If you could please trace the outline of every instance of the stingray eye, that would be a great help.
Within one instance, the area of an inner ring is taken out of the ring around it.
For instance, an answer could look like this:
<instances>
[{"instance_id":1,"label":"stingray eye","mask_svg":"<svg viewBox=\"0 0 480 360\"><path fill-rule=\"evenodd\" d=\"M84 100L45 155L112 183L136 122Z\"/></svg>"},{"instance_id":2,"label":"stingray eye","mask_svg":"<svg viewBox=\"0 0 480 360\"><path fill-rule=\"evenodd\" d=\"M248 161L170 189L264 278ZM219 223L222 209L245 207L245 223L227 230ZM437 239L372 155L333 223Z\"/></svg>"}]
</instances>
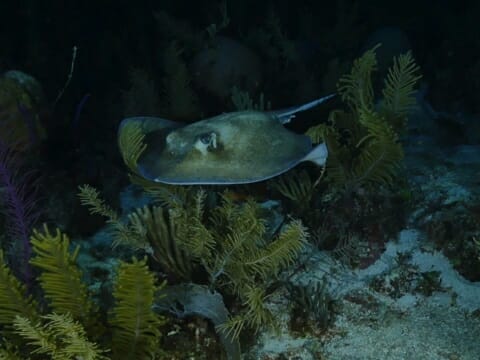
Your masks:
<instances>
[{"instance_id":1,"label":"stingray eye","mask_svg":"<svg viewBox=\"0 0 480 360\"><path fill-rule=\"evenodd\" d=\"M211 133L204 133L206 134L201 134L199 137L199 139L202 143L206 145L210 144L211 140Z\"/></svg>"}]
</instances>

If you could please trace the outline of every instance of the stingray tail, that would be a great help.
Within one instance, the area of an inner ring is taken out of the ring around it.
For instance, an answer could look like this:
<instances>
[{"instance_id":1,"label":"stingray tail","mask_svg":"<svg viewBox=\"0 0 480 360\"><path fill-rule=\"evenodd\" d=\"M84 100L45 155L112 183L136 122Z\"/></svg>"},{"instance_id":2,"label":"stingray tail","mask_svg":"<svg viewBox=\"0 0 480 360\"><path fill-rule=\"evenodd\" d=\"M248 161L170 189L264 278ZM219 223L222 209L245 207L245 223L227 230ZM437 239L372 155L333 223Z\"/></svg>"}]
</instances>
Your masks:
<instances>
[{"instance_id":1,"label":"stingray tail","mask_svg":"<svg viewBox=\"0 0 480 360\"><path fill-rule=\"evenodd\" d=\"M302 105L293 107L286 109L269 112L276 117L281 124L285 124L291 121L291 119L295 118L295 113L305 111L317 106L335 96L337 94L331 94L312 101Z\"/></svg>"}]
</instances>

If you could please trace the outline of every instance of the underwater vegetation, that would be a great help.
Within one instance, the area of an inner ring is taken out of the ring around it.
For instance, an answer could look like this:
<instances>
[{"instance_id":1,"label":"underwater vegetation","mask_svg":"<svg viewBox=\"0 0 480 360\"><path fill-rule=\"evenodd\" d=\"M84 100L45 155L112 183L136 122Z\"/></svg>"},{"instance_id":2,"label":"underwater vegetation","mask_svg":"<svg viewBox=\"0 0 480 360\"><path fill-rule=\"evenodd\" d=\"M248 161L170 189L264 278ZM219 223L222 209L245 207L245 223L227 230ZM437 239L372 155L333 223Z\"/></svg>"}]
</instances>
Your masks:
<instances>
[{"instance_id":1,"label":"underwater vegetation","mask_svg":"<svg viewBox=\"0 0 480 360\"><path fill-rule=\"evenodd\" d=\"M297 331L304 334L306 331L321 332L326 331L333 322L335 317L335 302L332 296L329 292L326 280L324 280L314 283L310 283L306 285L297 285L289 284L287 287L289 294L288 296L292 304L292 313L290 321L290 326L293 331Z\"/></svg>"},{"instance_id":2,"label":"underwater vegetation","mask_svg":"<svg viewBox=\"0 0 480 360\"><path fill-rule=\"evenodd\" d=\"M233 301L236 312L223 324L216 326L217 330L237 340L244 328L251 328L257 331L264 325L272 323L271 313L263 306L274 286L280 270L288 268L299 254L306 239L306 230L300 222L294 221L281 227L278 237L265 237L265 228L256 203L252 200L236 203L226 193L221 194L192 187L170 186L154 182L138 174L138 160L151 143L144 143L145 135L140 123L130 123L120 134L118 141L126 165L131 170L130 177L133 183L141 185L153 198L152 206L138 209L129 215L129 225L117 224L121 230L117 239L140 249L146 249L173 281L172 286L179 281L188 281L206 286L222 295L223 301L228 309L226 300ZM355 61L351 72L339 80L339 92L350 111L340 110L333 111L328 122L311 128L307 133L316 144L325 140L334 157L314 180L307 170L295 170L272 182L273 187L304 210L296 214L305 218L308 225L318 223L312 216L320 198L326 195L317 190L329 188L348 195L380 185L386 188L400 182L396 178L401 167L403 154L400 136L405 129L406 117L414 102L414 87L419 78L418 69L410 53L398 57L387 76L380 105L375 104L372 75L376 65L374 48ZM88 188L83 188L83 201L90 205L93 212L101 213L115 223L118 217L105 210L97 193L88 194ZM306 304L318 304L323 298L318 287L314 293L303 291ZM317 315L317 321L324 325L328 324L328 310ZM332 202L330 198L320 200L325 203Z\"/></svg>"},{"instance_id":3,"label":"underwater vegetation","mask_svg":"<svg viewBox=\"0 0 480 360\"><path fill-rule=\"evenodd\" d=\"M4 251L17 276L23 281L29 284L32 279L32 272L29 263L31 252L29 237L40 216L40 211L37 207L38 203L39 177L38 173L27 168L24 154L16 150L0 139L0 214L4 215L4 235L1 240L1 244L0 249Z\"/></svg>"},{"instance_id":4,"label":"underwater vegetation","mask_svg":"<svg viewBox=\"0 0 480 360\"><path fill-rule=\"evenodd\" d=\"M137 208L126 214L121 214L108 204L93 186L84 185L79 188L79 200L91 213L105 217L113 247L124 249L128 255L121 255L111 291L108 309L90 291L76 262L80 249L72 249L68 237L59 231L35 230L30 240L32 251L31 265L35 270L36 285L27 289L12 271L11 265L2 255L0 285L0 319L2 328L4 357L14 359L24 357L66 359L80 357L87 359L138 359L161 358L170 350L164 349L165 334L176 318L200 317L208 320L228 359L240 359L242 343L246 334L258 333L264 327L277 328L277 322L267 301L286 287L296 304L291 313L316 331L323 331L332 323L334 314L333 302L324 283L303 287L288 287L285 278L301 265L300 258L313 233L323 238L348 236L361 229L354 227L366 219L379 221L375 212L389 207L387 203L367 211L367 196L374 188L380 199L399 179L403 154L400 139L409 109L413 106L414 85L419 78L418 69L410 53L397 57L385 81L383 99L378 102L374 97L372 75L375 68L375 48L354 62L351 72L339 80L339 93L348 110L333 110L326 123L314 126L307 133L313 143L325 142L331 155L323 169L299 168L268 182L271 188L282 196L292 206L275 221L271 220L272 210L252 197L237 200L228 190L209 187L168 185L151 181L137 173L139 159L151 143L147 143L142 128L134 123L119 135L118 142L131 182L141 188L149 197L148 205ZM341 204L355 204L352 211L366 214L352 226L350 208ZM364 223L376 228L376 237L383 233L380 224ZM157 105L147 100L145 108L153 111ZM243 95L246 106L254 104Z\"/></svg>"},{"instance_id":5,"label":"underwater vegetation","mask_svg":"<svg viewBox=\"0 0 480 360\"><path fill-rule=\"evenodd\" d=\"M314 143L326 142L329 152L326 167L320 172L309 169L296 169L270 182L271 188L281 194L293 215L302 219L311 230L313 241L323 249L337 249L343 258L346 254L351 265L366 266L380 254L384 243L404 222L403 215L411 197L411 192L402 172L403 150L401 138L405 132L408 115L415 103L415 86L420 78L419 69L410 52L396 57L384 80L380 98L375 96L376 81L374 76L377 65L375 53L376 46L354 61L350 72L340 78L338 82L338 92L347 109L332 110L326 122L312 127L306 131ZM367 239L367 244L355 244L357 238ZM367 253L360 254L362 246L369 249Z\"/></svg>"},{"instance_id":6,"label":"underwater vegetation","mask_svg":"<svg viewBox=\"0 0 480 360\"><path fill-rule=\"evenodd\" d=\"M28 160L36 156L34 151L38 149L40 141L46 136L45 131L40 121L40 113L44 112L45 102L44 94L40 84L35 78L23 72L11 70L0 75L0 213L3 217L0 227L4 230L0 242L0 249L4 251L17 276L29 285L32 278L32 272L29 262L31 251L29 237L40 215L40 211L37 207L38 201L39 173L32 170Z\"/></svg>"},{"instance_id":7,"label":"underwater vegetation","mask_svg":"<svg viewBox=\"0 0 480 360\"><path fill-rule=\"evenodd\" d=\"M222 354L199 344L196 356L237 358L269 327L275 328L277 315L290 316L289 330L327 337L336 312L326 283L318 283L289 288L284 278L305 270L313 244L354 267L368 267L407 220L407 207L414 205L425 210L414 223L448 256L458 271L473 281L480 278L478 247L480 211L472 201L448 206L446 202L417 199L403 168L403 139L411 146L405 123L413 104L420 72L410 52L397 56L410 47L425 71L428 101L440 112L475 112L480 106L474 95L479 87L480 62L470 55L480 44L471 31L447 31L474 25L475 7L444 3L433 15L430 5L400 3L394 14L380 3L342 1L324 4L307 1L292 8L291 2L218 1L185 7L178 1L148 2L127 6L126 2L106 2L94 8L81 4L27 2L2 2L5 29L17 29L13 35L3 31L0 69L26 69L40 79L51 101L46 116L30 88L5 75L0 78L0 137L16 151L0 158L0 235L3 271L9 271L8 290L23 285L20 295L1 299L0 311L16 310L21 317L8 315L0 325L2 357L35 359L89 356L84 352L70 352L81 341L92 357L116 358L129 353L139 358L164 357L175 336L192 342L204 333ZM334 91L338 95L323 107L304 114L286 128L315 143L326 143L330 155L324 168L302 163L282 175L256 185L189 187L154 185L136 174L137 162L153 143L133 128L120 139L124 159L116 146L116 130L120 119L129 116L158 116L186 123L237 110L269 111L283 105L298 104ZM38 219L24 215L34 199L22 197L23 183L17 155L31 155L36 132L42 137L41 119L49 137L40 146L34 166L47 175L49 186L42 190L42 220L54 226L36 232L32 238L57 237L56 226L72 239L62 256L73 266L49 279L51 262L39 256L30 238ZM394 298L413 290L427 295L440 286L434 271L420 278L407 272L388 283L378 281L375 289ZM136 348L118 329L129 335L142 315L151 320L145 331L154 336L138 339ZM141 314L125 309L130 306L122 292L142 283ZM454 142L461 138L458 118L434 120L429 132L456 130ZM407 44L402 46L391 36L374 36L387 23L394 23ZM55 96L68 75L72 80L60 102ZM188 356L178 341L176 357ZM72 45L80 50L75 62L70 56ZM445 171L461 173L454 163ZM278 305L282 302L287 310L278 315ZM80 202L76 194L78 184L88 184L80 189ZM116 319L113 315L120 307L124 313ZM385 45L371 49L380 39ZM63 288L72 294L71 298L61 293ZM416 147L425 155L426 145Z\"/></svg>"},{"instance_id":8,"label":"underwater vegetation","mask_svg":"<svg viewBox=\"0 0 480 360\"><path fill-rule=\"evenodd\" d=\"M158 346L161 337L160 327L164 322L163 318L152 310L154 294L164 285L157 283L154 275L149 271L145 260L134 260L120 263L113 290L114 306L109 312L100 314L98 309L82 280L82 272L76 264L79 248L70 251L70 239L57 229L53 234L46 227L41 231L34 231L31 240L33 251L32 265L39 270L38 280L39 288L34 292L27 293L25 288L11 272L6 263L2 252L0 257L0 322L2 329L1 357L5 359L91 359L137 359L158 357L161 351Z\"/></svg>"},{"instance_id":9,"label":"underwater vegetation","mask_svg":"<svg viewBox=\"0 0 480 360\"><path fill-rule=\"evenodd\" d=\"M306 133L314 143L326 142L329 153L326 168L312 180L311 174L304 170L290 173L272 183L273 187L289 199L294 201L301 210L314 199L313 195L320 183L327 183L332 189L346 193L358 192L363 189L367 191L376 186L391 186L397 183L403 159L403 150L400 138L405 131L408 114L415 103L414 95L416 82L422 77L418 74L419 69L410 52L396 57L385 81L381 99L376 99L374 95L372 75L376 68L375 48L365 52L363 56L354 61L351 72L340 79L338 83L338 92L349 110L332 110L327 122L311 127Z\"/></svg>"},{"instance_id":10,"label":"underwater vegetation","mask_svg":"<svg viewBox=\"0 0 480 360\"><path fill-rule=\"evenodd\" d=\"M208 205L207 192L201 189L182 187L167 187L154 183L144 189L154 198L152 206L137 209L129 215L127 224L120 222L117 215L101 200L95 189L87 186L81 188L80 195L83 203L91 208L92 213L104 215L111 225L116 243L146 251L161 267L161 271L168 275L169 283L165 289L167 297L164 301L169 302L168 296L184 304L194 296L199 297L207 304L211 301L206 290L202 296L197 293L202 291L197 285L203 285L222 300L219 306L209 303L213 309L223 305L233 310L223 324L216 324L217 332L227 341L236 343L242 332L247 329L257 331L264 326L272 326L276 322L265 304L268 297L280 287L278 280L281 271L289 268L295 261L307 240L308 232L301 222L293 220L282 224L281 228L268 229L260 206L252 200L239 204L233 202L225 194L214 200L213 205ZM184 294L187 288L174 286L183 283L190 284L191 293ZM205 313L206 309L203 303L202 308L191 313ZM228 354L234 359L239 354ZM210 321L213 316L210 309Z\"/></svg>"},{"instance_id":11,"label":"underwater vegetation","mask_svg":"<svg viewBox=\"0 0 480 360\"><path fill-rule=\"evenodd\" d=\"M337 110L331 112L327 124L321 124L310 128L307 132L314 142L326 141L331 155L327 162L326 179L335 185L349 189L393 183L402 164L403 154L400 136L405 133L408 113L415 104L415 86L420 78L419 70L410 52L397 56L384 81L381 100L375 98L372 75L377 65L374 48L365 52L359 59L354 61L351 72L339 79L338 86L338 91L343 101L347 105L349 110Z\"/></svg>"}]
</instances>

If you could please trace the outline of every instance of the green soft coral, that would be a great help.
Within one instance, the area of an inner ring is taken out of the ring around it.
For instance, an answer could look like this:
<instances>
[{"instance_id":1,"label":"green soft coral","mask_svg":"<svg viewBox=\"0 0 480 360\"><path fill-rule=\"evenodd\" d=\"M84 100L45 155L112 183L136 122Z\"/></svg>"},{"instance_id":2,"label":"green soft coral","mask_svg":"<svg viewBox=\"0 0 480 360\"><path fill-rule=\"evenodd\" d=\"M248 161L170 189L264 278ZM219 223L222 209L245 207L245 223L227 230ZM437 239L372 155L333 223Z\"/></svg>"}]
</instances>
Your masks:
<instances>
[{"instance_id":1,"label":"green soft coral","mask_svg":"<svg viewBox=\"0 0 480 360\"><path fill-rule=\"evenodd\" d=\"M156 286L154 274L149 271L145 261L133 259L131 263L121 262L118 276L114 283L114 306L111 312L111 323L100 322L107 316L100 313L82 280L82 274L76 263L78 252L78 247L71 251L69 238L58 230L52 233L45 226L43 231L35 231L31 238L34 256L31 262L41 270L38 280L49 306L47 315L42 316L37 309L35 300L26 296L24 287L15 277L4 262L2 253L0 251L0 322L3 339L0 349L0 359L11 359L24 358L27 353L32 360L44 359L46 354L50 359L107 359L112 351L114 360L140 359L150 359L160 356L161 350L158 345L161 338L160 327L163 323L163 318L155 313L152 308L154 295L163 285Z\"/></svg>"},{"instance_id":2,"label":"green soft coral","mask_svg":"<svg viewBox=\"0 0 480 360\"><path fill-rule=\"evenodd\" d=\"M300 221L289 221L273 236L268 233L261 207L251 199L243 203L235 203L226 192L212 208L207 206L207 192L202 189L182 187L160 187L151 192L159 204L134 210L128 217L129 221L125 226L134 230L141 243L148 241L153 258L158 261L165 273L176 280L206 283L211 289L215 289L225 297L236 299L239 304L239 309L231 319L220 327L226 333L236 338L245 327L257 330L274 322L269 310L265 306L266 299L272 292L271 286L277 279L281 271L286 269L294 263L306 243L308 235L307 231ZM83 203L91 206L97 201ZM90 210L95 213L95 205Z\"/></svg>"},{"instance_id":3,"label":"green soft coral","mask_svg":"<svg viewBox=\"0 0 480 360\"><path fill-rule=\"evenodd\" d=\"M329 157L327 161L327 178L335 184L349 188L361 186L373 186L385 184L391 184L394 180L403 160L403 149L398 136L405 131L407 115L415 103L415 86L421 77L418 73L419 69L410 52L396 58L385 80L380 107L375 105L375 97L372 80L372 76L376 69L377 64L375 54L377 46L365 52L362 57L354 61L351 72L343 76L338 83L338 90L344 103L348 106L349 111L337 110L331 112L327 124L320 124L309 129L307 133L315 143L325 141L329 150Z\"/></svg>"},{"instance_id":4,"label":"green soft coral","mask_svg":"<svg viewBox=\"0 0 480 360\"><path fill-rule=\"evenodd\" d=\"M274 237L267 236L266 224L262 217L261 208L252 199L240 204L234 202L225 194L219 204L208 212L205 205L205 192L199 189L191 199L175 209L172 215L172 220L175 225L178 244L191 258L194 264L208 274L210 287L218 290L222 295L238 299L242 305L242 309L228 322L219 328L236 338L245 327L257 330L263 326L273 324L273 319L264 302L271 292L266 291L278 277L280 272L293 264L305 244L307 237L307 231L299 221L291 221Z\"/></svg>"},{"instance_id":5,"label":"green soft coral","mask_svg":"<svg viewBox=\"0 0 480 360\"><path fill-rule=\"evenodd\" d=\"M394 58L394 62L387 75L384 82L384 87L382 91L383 96L383 100L380 108L380 112L384 117L389 119L397 132L401 132L405 129L407 116L411 110L415 107L416 103L414 95L415 91L415 87L422 76L419 73L419 67L414 61L411 51Z\"/></svg>"},{"instance_id":6,"label":"green soft coral","mask_svg":"<svg viewBox=\"0 0 480 360\"><path fill-rule=\"evenodd\" d=\"M26 318L34 320L38 317L36 306L36 303L31 296L27 296L25 286L12 274L5 261L3 251L0 251L0 327L2 327L4 333L11 330L11 326L16 316L20 315Z\"/></svg>"},{"instance_id":7,"label":"green soft coral","mask_svg":"<svg viewBox=\"0 0 480 360\"><path fill-rule=\"evenodd\" d=\"M42 270L38 278L44 292L45 296L54 312L61 314L69 313L73 318L91 326L96 322L94 315L96 308L91 300L86 287L82 280L83 274L77 266L76 262L79 250L78 246L70 253L70 241L67 235L62 233L57 229L55 233L51 233L45 225L43 232L35 230L31 238L31 243L33 247L33 251L35 255L31 261L32 264Z\"/></svg>"},{"instance_id":8,"label":"green soft coral","mask_svg":"<svg viewBox=\"0 0 480 360\"><path fill-rule=\"evenodd\" d=\"M34 322L25 317L17 316L13 324L16 330L16 333L24 339L26 344L32 349L29 355L43 354L48 355L51 360L74 360L78 359L89 360L108 360L108 357L101 355L107 351L100 349L98 345L88 340L86 331L80 323L74 320L70 314L60 314L52 313L42 317L43 322Z\"/></svg>"},{"instance_id":9,"label":"green soft coral","mask_svg":"<svg viewBox=\"0 0 480 360\"><path fill-rule=\"evenodd\" d=\"M118 143L121 154L125 163L131 172L136 173L138 159L145 150L147 145L144 142L145 135L142 130L142 126L140 122L131 121L122 124L119 132Z\"/></svg>"},{"instance_id":10,"label":"green soft coral","mask_svg":"<svg viewBox=\"0 0 480 360\"><path fill-rule=\"evenodd\" d=\"M112 342L114 359L155 359L159 350L159 343L161 338L160 327L164 322L163 318L152 310L155 294L163 285L157 287L155 277L149 270L145 259L140 261L133 259L132 263L122 263L119 268L114 292L115 304L110 321L114 329Z\"/></svg>"}]
</instances>

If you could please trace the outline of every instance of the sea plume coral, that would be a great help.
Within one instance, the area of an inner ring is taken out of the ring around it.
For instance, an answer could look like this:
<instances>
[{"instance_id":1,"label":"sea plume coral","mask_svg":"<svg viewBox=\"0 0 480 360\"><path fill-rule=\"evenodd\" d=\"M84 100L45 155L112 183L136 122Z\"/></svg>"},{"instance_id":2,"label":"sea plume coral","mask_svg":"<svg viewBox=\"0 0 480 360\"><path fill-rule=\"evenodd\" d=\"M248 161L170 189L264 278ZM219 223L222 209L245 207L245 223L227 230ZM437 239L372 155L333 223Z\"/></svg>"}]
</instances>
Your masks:
<instances>
[{"instance_id":1,"label":"sea plume coral","mask_svg":"<svg viewBox=\"0 0 480 360\"><path fill-rule=\"evenodd\" d=\"M5 218L5 229L6 239L5 243L0 244L2 248L12 255L9 258L10 266L18 276L28 284L31 277L31 272L29 262L31 254L31 248L29 240L31 231L39 216L39 213L36 208L38 183L38 179L34 171L25 171L23 159L20 154L0 139L0 212L4 214Z\"/></svg>"}]
</instances>

